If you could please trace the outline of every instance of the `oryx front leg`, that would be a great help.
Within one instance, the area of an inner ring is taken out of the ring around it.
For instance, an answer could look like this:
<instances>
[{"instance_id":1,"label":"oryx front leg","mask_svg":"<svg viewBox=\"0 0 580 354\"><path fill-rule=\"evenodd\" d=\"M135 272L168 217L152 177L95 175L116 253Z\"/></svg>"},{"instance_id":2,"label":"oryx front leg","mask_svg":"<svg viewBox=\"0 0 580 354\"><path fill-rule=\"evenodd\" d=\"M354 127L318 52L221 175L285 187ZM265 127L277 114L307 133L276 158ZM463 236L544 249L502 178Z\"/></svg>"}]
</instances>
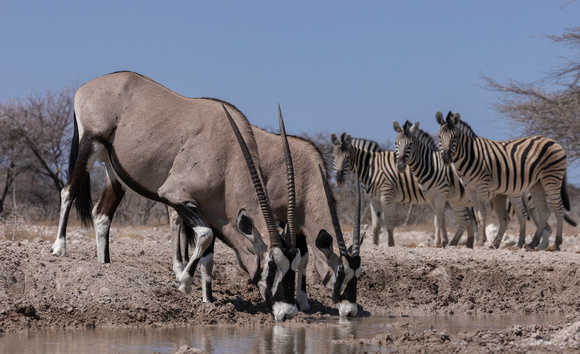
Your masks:
<instances>
[{"instance_id":1,"label":"oryx front leg","mask_svg":"<svg viewBox=\"0 0 580 354\"><path fill-rule=\"evenodd\" d=\"M175 205L174 207L187 225L191 227L195 235L196 239L194 251L187 265L177 278L180 283L179 290L189 294L191 291L195 269L201 258L213 243L214 236L211 229L204 219L203 219L199 210L193 203L184 203L186 204Z\"/></svg>"},{"instance_id":2,"label":"oryx front leg","mask_svg":"<svg viewBox=\"0 0 580 354\"><path fill-rule=\"evenodd\" d=\"M297 247L300 251L301 257L300 263L298 267L297 278L296 301L301 311L306 311L310 309L310 306L308 302L306 290L306 273L308 262L309 255L305 235L297 235Z\"/></svg>"}]
</instances>

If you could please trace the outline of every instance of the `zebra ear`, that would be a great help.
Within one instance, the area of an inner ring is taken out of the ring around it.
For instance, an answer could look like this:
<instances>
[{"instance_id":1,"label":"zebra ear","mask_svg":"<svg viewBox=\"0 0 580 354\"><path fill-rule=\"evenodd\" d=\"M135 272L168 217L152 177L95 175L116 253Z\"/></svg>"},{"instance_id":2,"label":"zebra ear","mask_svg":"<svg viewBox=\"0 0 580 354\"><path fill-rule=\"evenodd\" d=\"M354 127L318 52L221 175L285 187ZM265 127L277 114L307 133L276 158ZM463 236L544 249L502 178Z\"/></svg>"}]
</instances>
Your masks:
<instances>
[{"instance_id":1,"label":"zebra ear","mask_svg":"<svg viewBox=\"0 0 580 354\"><path fill-rule=\"evenodd\" d=\"M446 123L442 113L439 110L436 114L436 121L437 121L439 125L444 125Z\"/></svg>"},{"instance_id":2,"label":"zebra ear","mask_svg":"<svg viewBox=\"0 0 580 354\"><path fill-rule=\"evenodd\" d=\"M416 135L419 129L419 126L420 122L417 122L409 128L409 132L413 135Z\"/></svg>"},{"instance_id":3,"label":"zebra ear","mask_svg":"<svg viewBox=\"0 0 580 354\"><path fill-rule=\"evenodd\" d=\"M350 145L351 143L352 138L351 137L349 134L346 134L344 137L344 143L345 141L346 145Z\"/></svg>"},{"instance_id":4,"label":"zebra ear","mask_svg":"<svg viewBox=\"0 0 580 354\"><path fill-rule=\"evenodd\" d=\"M460 115L459 113L455 113L452 117L452 121L454 125L458 124L461 119Z\"/></svg>"},{"instance_id":5,"label":"zebra ear","mask_svg":"<svg viewBox=\"0 0 580 354\"><path fill-rule=\"evenodd\" d=\"M394 131L398 133L402 133L403 131L403 130L400 125L398 121L393 121L393 127Z\"/></svg>"},{"instance_id":6,"label":"zebra ear","mask_svg":"<svg viewBox=\"0 0 580 354\"><path fill-rule=\"evenodd\" d=\"M340 141L339 141L337 136L333 133L331 135L331 140L334 146L335 145L340 145Z\"/></svg>"}]
</instances>

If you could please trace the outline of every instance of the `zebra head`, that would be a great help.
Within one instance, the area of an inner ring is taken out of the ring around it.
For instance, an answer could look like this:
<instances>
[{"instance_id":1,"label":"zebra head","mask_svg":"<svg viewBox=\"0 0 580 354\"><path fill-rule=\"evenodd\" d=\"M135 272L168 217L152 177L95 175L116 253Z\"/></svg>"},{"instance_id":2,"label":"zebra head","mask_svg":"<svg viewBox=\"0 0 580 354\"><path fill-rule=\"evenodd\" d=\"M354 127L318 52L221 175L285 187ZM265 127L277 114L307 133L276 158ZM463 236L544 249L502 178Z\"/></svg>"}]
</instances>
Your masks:
<instances>
[{"instance_id":1,"label":"zebra head","mask_svg":"<svg viewBox=\"0 0 580 354\"><path fill-rule=\"evenodd\" d=\"M395 154L396 162L396 166L399 172L402 173L404 172L406 167L409 162L412 150L413 144L416 138L416 134L419 130L419 126L420 122L417 122L413 125L407 120L402 129L397 121L393 121L393 128L398 134L395 141L396 149Z\"/></svg>"},{"instance_id":2,"label":"zebra head","mask_svg":"<svg viewBox=\"0 0 580 354\"><path fill-rule=\"evenodd\" d=\"M288 318L292 318L297 315L297 307L295 301L295 274L301 259L300 251L296 247L295 224L295 190L293 166L280 108L279 109L279 118L280 128L286 159L288 187L288 203L287 226L282 235L278 232L270 205L249 150L236 124L226 108L222 105L242 150L266 224L269 236L269 247L263 242L262 237L257 229L251 216L243 208L239 212L236 224L237 230L251 242L258 259L258 268L262 267L259 279L255 279L261 295L272 309L276 321L282 321Z\"/></svg>"},{"instance_id":3,"label":"zebra head","mask_svg":"<svg viewBox=\"0 0 580 354\"><path fill-rule=\"evenodd\" d=\"M335 174L335 180L338 187L341 187L344 182L346 170L350 167L351 159L351 147L352 139L350 135L345 133L342 134L340 140L337 137L333 132L331 138L333 145L333 166Z\"/></svg>"},{"instance_id":4,"label":"zebra head","mask_svg":"<svg viewBox=\"0 0 580 354\"><path fill-rule=\"evenodd\" d=\"M457 126L460 121L460 117L459 113L454 114L450 111L444 120L442 112L436 112L436 121L440 124L439 135L439 148L444 166L450 166L453 160L456 150L458 130Z\"/></svg>"},{"instance_id":5,"label":"zebra head","mask_svg":"<svg viewBox=\"0 0 580 354\"><path fill-rule=\"evenodd\" d=\"M333 269L333 274L330 275L331 279L326 284L328 289L332 296L333 301L338 307L340 316L344 317L348 316L355 317L358 311L358 306L356 300L357 283L361 272L361 266L360 247L362 240L360 233L360 185L358 174L354 173L357 177L357 202L355 206L355 214L353 232L353 242L351 246L347 248L341 230L330 186L325 176L321 166L319 165L320 172L330 213L337 241L339 252L339 257L333 251L333 237L325 230L321 230L316 240L316 246L323 253L327 259L328 263Z\"/></svg>"}]
</instances>

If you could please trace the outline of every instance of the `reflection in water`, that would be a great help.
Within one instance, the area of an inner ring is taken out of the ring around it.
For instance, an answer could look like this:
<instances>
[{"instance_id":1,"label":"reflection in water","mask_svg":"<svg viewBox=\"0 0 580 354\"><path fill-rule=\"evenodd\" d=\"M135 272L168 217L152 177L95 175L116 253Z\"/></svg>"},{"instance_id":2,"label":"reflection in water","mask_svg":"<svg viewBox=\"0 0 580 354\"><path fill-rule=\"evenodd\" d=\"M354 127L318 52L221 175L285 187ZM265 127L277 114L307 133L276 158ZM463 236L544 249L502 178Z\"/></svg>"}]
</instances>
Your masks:
<instances>
[{"instance_id":1,"label":"reflection in water","mask_svg":"<svg viewBox=\"0 0 580 354\"><path fill-rule=\"evenodd\" d=\"M323 320L311 318L311 324L292 323L278 324L268 327L211 326L165 329L108 329L69 331L49 331L37 333L0 335L0 353L74 353L87 352L110 353L173 353L184 344L207 353L352 353L354 349L336 340L352 338L371 338L385 332L395 333L405 330L421 331L433 327L440 331L445 331L449 333L479 329L503 329L515 324L526 324L556 322L563 319L561 315L497 316L466 316L455 315L449 316L405 317L390 318L377 316L352 319L340 319L333 317Z\"/></svg>"}]
</instances>

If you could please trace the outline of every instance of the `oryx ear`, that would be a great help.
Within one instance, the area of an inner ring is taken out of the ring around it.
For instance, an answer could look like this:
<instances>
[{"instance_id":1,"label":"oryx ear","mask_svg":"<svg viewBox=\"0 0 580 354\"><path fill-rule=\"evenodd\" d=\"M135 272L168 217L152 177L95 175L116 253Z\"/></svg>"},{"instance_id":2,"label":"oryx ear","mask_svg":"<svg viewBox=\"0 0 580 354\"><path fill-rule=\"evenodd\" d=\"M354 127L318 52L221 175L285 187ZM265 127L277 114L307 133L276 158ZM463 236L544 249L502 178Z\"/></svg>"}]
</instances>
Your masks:
<instances>
[{"instance_id":1,"label":"oryx ear","mask_svg":"<svg viewBox=\"0 0 580 354\"><path fill-rule=\"evenodd\" d=\"M339 145L341 144L340 141L339 141L337 136L333 133L331 135L331 140L334 146L335 145Z\"/></svg>"},{"instance_id":2,"label":"oryx ear","mask_svg":"<svg viewBox=\"0 0 580 354\"><path fill-rule=\"evenodd\" d=\"M398 121L393 121L393 127L394 131L398 133L402 133L403 131L403 130L400 125Z\"/></svg>"},{"instance_id":3,"label":"oryx ear","mask_svg":"<svg viewBox=\"0 0 580 354\"><path fill-rule=\"evenodd\" d=\"M320 230L315 243L317 248L324 254L327 259L332 255L333 251L333 239L331 235L325 230L323 229L324 230Z\"/></svg>"},{"instance_id":4,"label":"oryx ear","mask_svg":"<svg viewBox=\"0 0 580 354\"><path fill-rule=\"evenodd\" d=\"M237 218L236 225L237 230L249 240L253 243L255 243L254 232L253 234L254 225L253 220L245 210L246 209L240 209L239 213Z\"/></svg>"},{"instance_id":5,"label":"oryx ear","mask_svg":"<svg viewBox=\"0 0 580 354\"><path fill-rule=\"evenodd\" d=\"M436 114L436 120L439 125L444 125L446 123L442 113L439 110Z\"/></svg>"},{"instance_id":6,"label":"oryx ear","mask_svg":"<svg viewBox=\"0 0 580 354\"><path fill-rule=\"evenodd\" d=\"M409 128L409 132L415 136L419 129L420 122L417 122Z\"/></svg>"}]
</instances>

